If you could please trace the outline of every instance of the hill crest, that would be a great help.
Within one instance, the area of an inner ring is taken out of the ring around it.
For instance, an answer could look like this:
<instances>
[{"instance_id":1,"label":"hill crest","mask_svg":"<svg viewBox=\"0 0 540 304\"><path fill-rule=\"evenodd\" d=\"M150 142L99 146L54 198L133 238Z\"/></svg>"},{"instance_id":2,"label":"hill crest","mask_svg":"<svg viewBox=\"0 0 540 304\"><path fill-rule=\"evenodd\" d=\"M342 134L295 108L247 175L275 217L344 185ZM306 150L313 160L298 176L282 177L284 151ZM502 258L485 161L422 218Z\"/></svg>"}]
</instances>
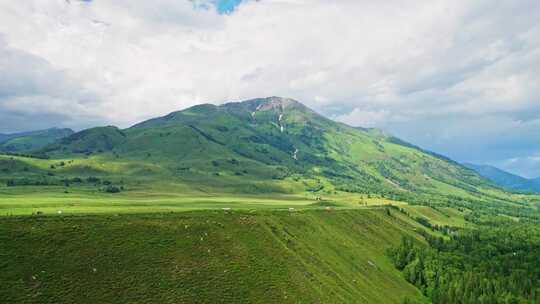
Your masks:
<instances>
[{"instance_id":1,"label":"hill crest","mask_svg":"<svg viewBox=\"0 0 540 304\"><path fill-rule=\"evenodd\" d=\"M48 129L31 131L8 134L0 134L0 151L5 152L24 152L30 150L41 148L67 136L74 134L74 131L68 128L50 128Z\"/></svg>"}]
</instances>

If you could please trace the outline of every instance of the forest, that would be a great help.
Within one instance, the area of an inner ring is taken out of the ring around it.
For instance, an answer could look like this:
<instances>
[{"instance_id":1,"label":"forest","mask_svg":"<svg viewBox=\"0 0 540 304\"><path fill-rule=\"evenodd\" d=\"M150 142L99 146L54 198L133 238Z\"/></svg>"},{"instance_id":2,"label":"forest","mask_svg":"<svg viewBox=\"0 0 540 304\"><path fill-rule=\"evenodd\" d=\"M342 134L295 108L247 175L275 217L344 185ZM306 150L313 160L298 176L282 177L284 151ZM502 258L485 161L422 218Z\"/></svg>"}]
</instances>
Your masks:
<instances>
[{"instance_id":1,"label":"forest","mask_svg":"<svg viewBox=\"0 0 540 304\"><path fill-rule=\"evenodd\" d=\"M465 304L540 303L540 261L538 254L540 250L540 228L532 222L499 219L482 225L476 229L462 230L444 238L426 235L427 245L407 237L403 238L400 245L389 250L389 254L396 268L401 270L406 280L415 285L436 304L447 304L458 303ZM406 299L404 303L414 303Z\"/></svg>"}]
</instances>

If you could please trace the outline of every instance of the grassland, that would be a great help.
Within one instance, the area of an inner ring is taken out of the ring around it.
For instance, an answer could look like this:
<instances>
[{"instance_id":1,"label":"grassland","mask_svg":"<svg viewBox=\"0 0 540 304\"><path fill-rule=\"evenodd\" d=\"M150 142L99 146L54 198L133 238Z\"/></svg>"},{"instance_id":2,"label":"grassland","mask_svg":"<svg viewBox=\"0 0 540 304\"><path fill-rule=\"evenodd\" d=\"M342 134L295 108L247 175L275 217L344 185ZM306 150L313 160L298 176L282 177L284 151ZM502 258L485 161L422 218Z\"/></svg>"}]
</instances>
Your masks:
<instances>
[{"instance_id":1,"label":"grassland","mask_svg":"<svg viewBox=\"0 0 540 304\"><path fill-rule=\"evenodd\" d=\"M364 209L369 207L389 205L407 206L402 202L381 198L347 194L340 194L321 197L317 195L308 193L300 194L282 194L278 193L262 194L247 194L215 193L190 190L181 185L176 185L176 192L172 186L168 191L149 188L128 191L112 194L101 191L97 188L90 186L86 187L74 186L67 188L63 186L34 186L0 187L0 216L16 216L41 214L46 215L97 214L130 213L179 212L197 210L220 209L247 210L256 209L324 209L329 206L335 209Z\"/></svg>"},{"instance_id":2,"label":"grassland","mask_svg":"<svg viewBox=\"0 0 540 304\"><path fill-rule=\"evenodd\" d=\"M413 286L408 284L385 255L385 249L398 243L403 235L413 235L414 226L382 210L303 211L200 211L169 214L31 217L7 217L0 222L0 279L3 283L0 289L0 297L7 303L400 303L405 297L422 300L422 296Z\"/></svg>"}]
</instances>

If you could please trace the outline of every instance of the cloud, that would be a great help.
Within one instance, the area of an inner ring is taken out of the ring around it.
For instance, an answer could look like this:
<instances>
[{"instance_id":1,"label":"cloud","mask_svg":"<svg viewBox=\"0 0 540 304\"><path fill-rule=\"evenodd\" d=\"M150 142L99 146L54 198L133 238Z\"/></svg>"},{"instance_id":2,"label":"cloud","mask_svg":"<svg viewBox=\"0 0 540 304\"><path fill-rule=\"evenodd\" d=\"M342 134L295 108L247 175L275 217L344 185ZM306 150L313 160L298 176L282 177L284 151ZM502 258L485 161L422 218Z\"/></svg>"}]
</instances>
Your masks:
<instances>
[{"instance_id":1,"label":"cloud","mask_svg":"<svg viewBox=\"0 0 540 304\"><path fill-rule=\"evenodd\" d=\"M343 122L352 125L356 125L366 127L371 127L383 124L385 120L389 120L390 119L389 115L391 114L387 111L383 110L372 111L368 110L362 110L355 108L352 112L342 115L335 117L335 120Z\"/></svg>"},{"instance_id":2,"label":"cloud","mask_svg":"<svg viewBox=\"0 0 540 304\"><path fill-rule=\"evenodd\" d=\"M381 127L406 139L460 160L500 162L514 154L539 152L540 148L533 140L540 129L536 122L540 117L540 3L532 0L516 1L406 1L388 0L376 3L367 1L282 0L244 1L230 14L221 14L206 1L196 1L195 5L206 5L207 9L195 9L193 1L169 0L146 1L138 0L97 1L30 0L26 1L6 1L0 4L0 29L5 41L4 48L33 60L11 60L8 70L19 73L18 82L8 80L1 88L0 111L39 112L63 117L56 123L73 125L75 119L82 126L98 121L126 126L141 120L203 102L221 102L264 96L280 95L295 98L323 113L353 125ZM15 127L5 125L2 131Z\"/></svg>"},{"instance_id":3,"label":"cloud","mask_svg":"<svg viewBox=\"0 0 540 304\"><path fill-rule=\"evenodd\" d=\"M10 48L0 36L0 121L2 121L2 131L7 132L22 131L37 128L47 128L53 124L77 127L81 125L77 120L99 121L100 112L92 112L93 105L100 102L99 97L91 91L79 85L78 79L73 79L63 71L56 69L48 62L42 58L17 49Z\"/></svg>"}]
</instances>

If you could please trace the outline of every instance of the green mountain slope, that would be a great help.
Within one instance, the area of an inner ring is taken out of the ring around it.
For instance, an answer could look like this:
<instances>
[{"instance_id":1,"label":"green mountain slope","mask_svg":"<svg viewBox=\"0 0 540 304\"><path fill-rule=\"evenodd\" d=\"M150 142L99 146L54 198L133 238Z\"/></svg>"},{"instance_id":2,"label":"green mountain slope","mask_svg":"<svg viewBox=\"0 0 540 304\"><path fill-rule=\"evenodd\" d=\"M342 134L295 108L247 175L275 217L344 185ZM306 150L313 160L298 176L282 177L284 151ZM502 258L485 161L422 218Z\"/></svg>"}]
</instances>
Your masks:
<instances>
[{"instance_id":1,"label":"green mountain slope","mask_svg":"<svg viewBox=\"0 0 540 304\"><path fill-rule=\"evenodd\" d=\"M204 104L145 121L123 130L113 127L101 127L81 131L36 151L36 155L45 155L51 160L41 162L18 159L26 163L27 172L12 177L16 169L4 168L7 176L0 171L0 178L15 184L33 184L25 179L29 175L38 176L51 167L48 174L35 183L62 185L66 179L98 177L129 189L168 189L180 187L201 193L257 194L268 193L292 194L356 204L370 197L392 201L403 201L416 204L483 208L502 207L519 204L514 197L498 188L473 171L445 157L429 152L377 130L359 129L325 118L295 100L276 97L270 97L218 105Z\"/></svg>"},{"instance_id":2,"label":"green mountain slope","mask_svg":"<svg viewBox=\"0 0 540 304\"><path fill-rule=\"evenodd\" d=\"M60 139L61 139L74 133L71 129L63 129L54 128L50 129L29 132L10 134L0 134L0 151L7 152L24 152L40 148L53 143Z\"/></svg>"},{"instance_id":3,"label":"green mountain slope","mask_svg":"<svg viewBox=\"0 0 540 304\"><path fill-rule=\"evenodd\" d=\"M524 191L531 191L535 192L540 193L540 181L533 179L528 179L505 171L497 168L493 166L485 165L477 165L468 163L464 165L478 172L482 176L488 179L498 185L507 189L513 190Z\"/></svg>"},{"instance_id":4,"label":"green mountain slope","mask_svg":"<svg viewBox=\"0 0 540 304\"><path fill-rule=\"evenodd\" d=\"M321 211L298 212L278 211L239 212L209 211L162 215L144 215L68 217L30 218L5 218L0 224L0 248L2 252L0 279L4 284L0 289L0 297L7 303L351 303L390 303L401 304L405 297L422 300L420 293L414 286L407 283L385 255L387 248L399 244L401 237L407 235L419 238L413 231L414 225L400 218L400 212L387 213L383 210Z\"/></svg>"},{"instance_id":5,"label":"green mountain slope","mask_svg":"<svg viewBox=\"0 0 540 304\"><path fill-rule=\"evenodd\" d=\"M105 151L109 151L124 142L126 135L117 128L112 126L106 127L98 127L85 130L82 131L63 138L55 143L43 148L41 151L45 153L52 151L64 153L81 154L101 153Z\"/></svg>"}]
</instances>

